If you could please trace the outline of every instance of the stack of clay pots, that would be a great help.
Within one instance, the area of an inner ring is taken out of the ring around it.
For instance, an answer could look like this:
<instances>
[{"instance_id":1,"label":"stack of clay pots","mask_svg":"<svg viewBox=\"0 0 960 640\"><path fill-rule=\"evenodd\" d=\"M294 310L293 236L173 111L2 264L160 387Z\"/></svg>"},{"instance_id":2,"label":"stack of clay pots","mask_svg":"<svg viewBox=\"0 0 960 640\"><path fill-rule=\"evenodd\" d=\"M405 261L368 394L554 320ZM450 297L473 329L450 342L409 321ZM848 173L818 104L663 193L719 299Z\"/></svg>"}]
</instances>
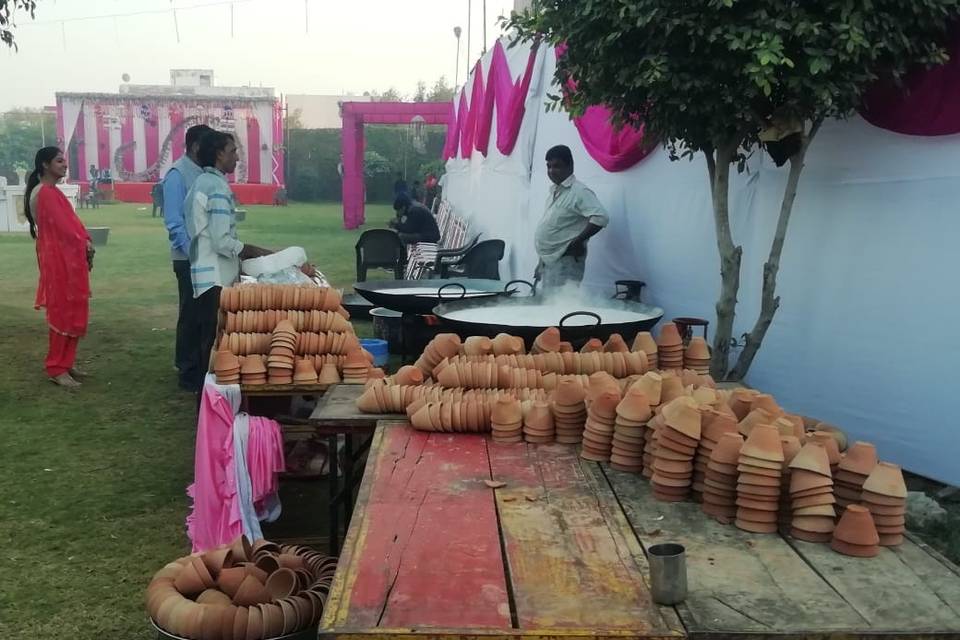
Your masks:
<instances>
[{"instance_id":1,"label":"stack of clay pots","mask_svg":"<svg viewBox=\"0 0 960 640\"><path fill-rule=\"evenodd\" d=\"M528 404L523 416L523 437L526 442L541 444L553 442L556 434L553 416L549 403L545 401L533 401Z\"/></svg>"},{"instance_id":2,"label":"stack of clay pots","mask_svg":"<svg viewBox=\"0 0 960 640\"><path fill-rule=\"evenodd\" d=\"M834 475L837 516L841 516L847 505L860 503L863 485L878 463L876 448L872 443L856 441L846 452L840 462Z\"/></svg>"},{"instance_id":3,"label":"stack of clay pots","mask_svg":"<svg viewBox=\"0 0 960 640\"><path fill-rule=\"evenodd\" d=\"M755 533L775 533L778 529L778 515L780 499L781 479L784 455L778 431L770 425L755 425L741 448L738 460L737 509L735 524L740 529Z\"/></svg>"},{"instance_id":4,"label":"stack of clay pots","mask_svg":"<svg viewBox=\"0 0 960 640\"><path fill-rule=\"evenodd\" d=\"M803 446L797 436L780 434L780 440L784 455L784 461L782 467L779 510L778 511L778 526L781 534L788 535L791 528L793 515L790 494L790 484L792 476L792 472L789 466Z\"/></svg>"},{"instance_id":5,"label":"stack of clay pots","mask_svg":"<svg viewBox=\"0 0 960 640\"><path fill-rule=\"evenodd\" d=\"M513 397L504 395L499 397L492 407L490 418L492 431L492 437L495 442L506 444L519 443L523 441L523 418L521 404L519 400Z\"/></svg>"},{"instance_id":6,"label":"stack of clay pots","mask_svg":"<svg viewBox=\"0 0 960 640\"><path fill-rule=\"evenodd\" d=\"M323 612L336 567L336 560L300 546L281 546L262 540L252 546L244 538L199 555L181 558L168 564L155 574L146 591L146 609L158 627L173 635L198 640L256 640L279 637L316 626Z\"/></svg>"},{"instance_id":7,"label":"stack of clay pots","mask_svg":"<svg viewBox=\"0 0 960 640\"><path fill-rule=\"evenodd\" d=\"M213 366L217 384L225 385L232 384L239 384L241 377L241 365L239 357L228 351L217 351L214 356Z\"/></svg>"},{"instance_id":8,"label":"stack of clay pots","mask_svg":"<svg viewBox=\"0 0 960 640\"><path fill-rule=\"evenodd\" d=\"M561 335L559 329L555 327L549 327L538 335L535 339L530 354L537 354L558 352L561 344Z\"/></svg>"},{"instance_id":9,"label":"stack of clay pots","mask_svg":"<svg viewBox=\"0 0 960 640\"><path fill-rule=\"evenodd\" d=\"M658 412L647 422L644 440L644 449L642 459L643 464L642 475L648 479L652 479L654 472L654 465L657 448L658 431L663 427L664 422L662 413Z\"/></svg>"},{"instance_id":10,"label":"stack of clay pots","mask_svg":"<svg viewBox=\"0 0 960 640\"><path fill-rule=\"evenodd\" d=\"M553 395L552 408L554 418L556 441L563 444L579 444L582 440L583 432L587 415L585 403L585 392L581 383L573 379L564 379L558 385Z\"/></svg>"},{"instance_id":11,"label":"stack of clay pots","mask_svg":"<svg viewBox=\"0 0 960 640\"><path fill-rule=\"evenodd\" d=\"M660 397L662 405L666 405L676 398L683 397L687 397L682 379L675 371L671 370L661 372L661 393Z\"/></svg>"},{"instance_id":12,"label":"stack of clay pots","mask_svg":"<svg viewBox=\"0 0 960 640\"><path fill-rule=\"evenodd\" d=\"M684 368L695 371L699 374L709 375L710 357L710 351L705 339L699 336L693 336L690 340L684 352L683 362Z\"/></svg>"},{"instance_id":13,"label":"stack of clay pots","mask_svg":"<svg viewBox=\"0 0 960 640\"><path fill-rule=\"evenodd\" d=\"M580 353L598 353L603 352L603 342L597 338L589 338L580 350Z\"/></svg>"},{"instance_id":14,"label":"stack of clay pots","mask_svg":"<svg viewBox=\"0 0 960 640\"><path fill-rule=\"evenodd\" d=\"M643 390L642 386L635 384L628 389L621 402L617 405L610 459L612 467L617 470L637 473L642 471L643 465L643 453L645 442L645 425L653 415L649 400Z\"/></svg>"},{"instance_id":15,"label":"stack of clay pots","mask_svg":"<svg viewBox=\"0 0 960 640\"><path fill-rule=\"evenodd\" d=\"M702 423L701 438L694 459L694 471L692 488L695 499L704 491L705 481L712 452L715 448L724 434L737 432L737 423L735 418L731 413L715 409L711 407L701 407L701 419Z\"/></svg>"},{"instance_id":16,"label":"stack of clay pots","mask_svg":"<svg viewBox=\"0 0 960 640\"><path fill-rule=\"evenodd\" d=\"M659 368L657 343L650 332L645 331L638 332L634 340L632 347L632 352L643 352L647 358L648 364L651 369L657 369Z\"/></svg>"},{"instance_id":17,"label":"stack of clay pots","mask_svg":"<svg viewBox=\"0 0 960 640\"><path fill-rule=\"evenodd\" d=\"M809 542L829 542L832 538L835 522L833 482L827 453L821 442L808 441L793 458L789 465L790 471L790 509L792 515L790 533L792 537Z\"/></svg>"},{"instance_id":18,"label":"stack of clay pots","mask_svg":"<svg viewBox=\"0 0 960 640\"><path fill-rule=\"evenodd\" d=\"M461 351L464 355L471 356L489 356L493 354L493 341L489 338L485 336L470 336L464 340L461 346Z\"/></svg>"},{"instance_id":19,"label":"stack of clay pots","mask_svg":"<svg viewBox=\"0 0 960 640\"><path fill-rule=\"evenodd\" d=\"M258 335L271 333L279 321L289 320L298 332L352 332L352 328L348 320L342 315L334 311L311 310L307 311L296 311L272 310L256 310L240 311L236 313L227 312L223 326L223 333L228 334L241 333Z\"/></svg>"},{"instance_id":20,"label":"stack of clay pots","mask_svg":"<svg viewBox=\"0 0 960 640\"><path fill-rule=\"evenodd\" d=\"M612 448L612 443L617 415L617 408L621 399L619 392L609 391L601 392L591 399L588 409L588 413L582 440L581 457L588 460L599 462L609 461Z\"/></svg>"},{"instance_id":21,"label":"stack of clay pots","mask_svg":"<svg viewBox=\"0 0 960 640\"><path fill-rule=\"evenodd\" d=\"M658 367L663 370L683 369L683 364L684 348L681 336L675 324L671 322L667 322L662 325L657 342Z\"/></svg>"},{"instance_id":22,"label":"stack of clay pots","mask_svg":"<svg viewBox=\"0 0 960 640\"><path fill-rule=\"evenodd\" d=\"M884 546L895 546L902 543L905 530L905 519L907 490L900 467L886 462L878 462L862 486L861 504L868 509L872 515L879 537L879 545Z\"/></svg>"},{"instance_id":23,"label":"stack of clay pots","mask_svg":"<svg viewBox=\"0 0 960 640\"><path fill-rule=\"evenodd\" d=\"M268 380L270 384L288 384L293 382L295 361L295 349L297 342L297 334L289 320L278 323L273 333L268 361Z\"/></svg>"},{"instance_id":24,"label":"stack of clay pots","mask_svg":"<svg viewBox=\"0 0 960 640\"><path fill-rule=\"evenodd\" d=\"M737 469L741 449L744 443L743 437L734 431L723 433L711 452L704 481L704 487L702 493L702 511L722 523L728 524L734 521L737 515L737 487L739 473Z\"/></svg>"},{"instance_id":25,"label":"stack of clay pots","mask_svg":"<svg viewBox=\"0 0 960 640\"><path fill-rule=\"evenodd\" d=\"M826 431L813 431L808 437L814 441L821 443L827 454L830 466L831 472L834 476L839 469L839 465L842 459L842 455L837 441L831 433Z\"/></svg>"},{"instance_id":26,"label":"stack of clay pots","mask_svg":"<svg viewBox=\"0 0 960 640\"><path fill-rule=\"evenodd\" d=\"M267 383L267 372L266 359L261 355L254 354L244 357L241 369L241 383L248 386L255 386L262 385Z\"/></svg>"},{"instance_id":27,"label":"stack of clay pots","mask_svg":"<svg viewBox=\"0 0 960 640\"><path fill-rule=\"evenodd\" d=\"M753 389L743 388L736 388L731 391L728 400L728 405L738 421L741 421L750 413L753 400L755 396L759 395L759 391Z\"/></svg>"},{"instance_id":28,"label":"stack of clay pots","mask_svg":"<svg viewBox=\"0 0 960 640\"><path fill-rule=\"evenodd\" d=\"M494 355L517 355L525 353L525 346L522 338L503 333L494 337L492 344Z\"/></svg>"},{"instance_id":29,"label":"stack of clay pots","mask_svg":"<svg viewBox=\"0 0 960 640\"><path fill-rule=\"evenodd\" d=\"M312 360L298 358L295 363L293 375L293 382L296 384L316 384L318 380L317 373Z\"/></svg>"},{"instance_id":30,"label":"stack of clay pots","mask_svg":"<svg viewBox=\"0 0 960 640\"><path fill-rule=\"evenodd\" d=\"M689 495L692 483L693 461L701 435L701 417L696 402L688 396L681 396L664 405L661 412L663 426L658 429L656 450L654 454L652 482L654 496L658 499L668 501L684 501Z\"/></svg>"},{"instance_id":31,"label":"stack of clay pots","mask_svg":"<svg viewBox=\"0 0 960 640\"><path fill-rule=\"evenodd\" d=\"M626 353L630 352L630 348L619 333L612 333L603 345L603 351L607 353Z\"/></svg>"},{"instance_id":32,"label":"stack of clay pots","mask_svg":"<svg viewBox=\"0 0 960 640\"><path fill-rule=\"evenodd\" d=\"M410 403L406 410L413 428L424 431L451 433L486 433L491 431L491 418L494 402L475 399L439 401L430 401L419 399ZM385 387L389 389L401 389L398 387ZM519 442L513 438L510 442ZM413 386L406 389L415 389Z\"/></svg>"},{"instance_id":33,"label":"stack of clay pots","mask_svg":"<svg viewBox=\"0 0 960 640\"><path fill-rule=\"evenodd\" d=\"M842 554L857 557L873 557L879 554L880 546L880 537L870 512L867 508L861 505L848 505L843 513L833 532L830 543L833 550Z\"/></svg>"},{"instance_id":34,"label":"stack of clay pots","mask_svg":"<svg viewBox=\"0 0 960 640\"><path fill-rule=\"evenodd\" d=\"M461 340L457 334L441 333L434 337L426 346L423 352L415 364L426 376L432 375L434 369L444 358L451 358L457 355L460 350Z\"/></svg>"},{"instance_id":35,"label":"stack of clay pots","mask_svg":"<svg viewBox=\"0 0 960 640\"><path fill-rule=\"evenodd\" d=\"M350 353L348 353L343 365L343 383L348 384L363 384L366 382L370 368L369 362L366 358L361 350L358 349Z\"/></svg>"},{"instance_id":36,"label":"stack of clay pots","mask_svg":"<svg viewBox=\"0 0 960 640\"><path fill-rule=\"evenodd\" d=\"M317 384L326 385L338 384L342 381L338 366L331 362L325 362L319 367Z\"/></svg>"}]
</instances>

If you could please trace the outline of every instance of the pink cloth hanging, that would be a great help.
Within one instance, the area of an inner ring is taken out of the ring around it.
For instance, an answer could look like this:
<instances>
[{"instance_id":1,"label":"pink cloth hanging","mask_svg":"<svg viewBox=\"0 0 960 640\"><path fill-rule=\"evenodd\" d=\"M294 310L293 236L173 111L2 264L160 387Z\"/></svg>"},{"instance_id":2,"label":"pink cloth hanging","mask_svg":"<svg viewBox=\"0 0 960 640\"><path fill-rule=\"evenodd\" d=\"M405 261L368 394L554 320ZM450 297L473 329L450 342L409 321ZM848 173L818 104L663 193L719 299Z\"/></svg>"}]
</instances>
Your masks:
<instances>
[{"instance_id":1,"label":"pink cloth hanging","mask_svg":"<svg viewBox=\"0 0 960 640\"><path fill-rule=\"evenodd\" d=\"M604 169L611 172L619 172L630 168L646 158L657 146L649 140L645 140L645 127L642 123L639 127L628 125L617 128L612 121L612 113L606 106L596 105L587 108L582 116L573 118L573 122L588 153ZM558 60L566 50L566 46L561 44L555 48L555 54ZM567 88L571 90L576 89L576 83L572 79L567 82Z\"/></svg>"},{"instance_id":2,"label":"pink cloth hanging","mask_svg":"<svg viewBox=\"0 0 960 640\"><path fill-rule=\"evenodd\" d=\"M205 384L203 390L197 428L195 451L194 483L188 487L187 493L193 500L193 508L186 521L188 534L194 552L201 552L231 541L245 532L241 516L234 453L233 427L236 416L231 402L212 384ZM252 501L257 512L268 511L271 502L276 504L276 495L279 488L278 474L286 470L281 427L275 420L250 415L248 422L246 464L252 490Z\"/></svg>"},{"instance_id":3,"label":"pink cloth hanging","mask_svg":"<svg viewBox=\"0 0 960 640\"><path fill-rule=\"evenodd\" d=\"M194 483L187 488L187 493L193 500L193 508L186 521L188 533L194 552L204 551L234 539L244 532L240 518L235 476L232 432L234 419L234 411L230 401L221 394L214 385L206 384L203 389L197 427L194 470Z\"/></svg>"},{"instance_id":4,"label":"pink cloth hanging","mask_svg":"<svg viewBox=\"0 0 960 640\"><path fill-rule=\"evenodd\" d=\"M946 64L931 68L920 68L908 74L900 87L892 82L879 82L866 93L859 113L870 123L881 128L906 135L929 136L950 135L960 133L960 28L956 28L953 33L951 43L948 47L950 59Z\"/></svg>"},{"instance_id":5,"label":"pink cloth hanging","mask_svg":"<svg viewBox=\"0 0 960 640\"><path fill-rule=\"evenodd\" d=\"M494 47L486 87L483 108L478 121L475 148L486 156L490 140L494 110L496 108L497 128L496 147L504 155L510 155L517 141L525 112L525 104L535 64L539 43L535 43L530 51L524 73L514 82L502 43L498 41Z\"/></svg>"},{"instance_id":6,"label":"pink cloth hanging","mask_svg":"<svg viewBox=\"0 0 960 640\"><path fill-rule=\"evenodd\" d=\"M464 127L460 130L460 156L468 160L474 147L475 136L484 102L484 79L481 64L479 60L475 67L471 96L468 112Z\"/></svg>"}]
</instances>

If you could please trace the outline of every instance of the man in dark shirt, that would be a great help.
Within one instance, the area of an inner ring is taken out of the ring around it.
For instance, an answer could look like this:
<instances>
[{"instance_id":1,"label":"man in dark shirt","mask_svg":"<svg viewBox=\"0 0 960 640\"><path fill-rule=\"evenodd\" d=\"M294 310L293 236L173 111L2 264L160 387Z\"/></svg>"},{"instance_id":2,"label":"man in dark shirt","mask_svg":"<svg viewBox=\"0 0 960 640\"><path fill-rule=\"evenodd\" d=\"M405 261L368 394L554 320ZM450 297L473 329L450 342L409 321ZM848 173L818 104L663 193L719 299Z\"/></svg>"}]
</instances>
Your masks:
<instances>
[{"instance_id":1,"label":"man in dark shirt","mask_svg":"<svg viewBox=\"0 0 960 640\"><path fill-rule=\"evenodd\" d=\"M401 241L405 244L412 244L420 242L426 242L435 243L440 241L440 235L438 225L432 213L425 207L412 201L409 195L403 194L396 198L393 206L398 216L387 224L397 231Z\"/></svg>"}]
</instances>

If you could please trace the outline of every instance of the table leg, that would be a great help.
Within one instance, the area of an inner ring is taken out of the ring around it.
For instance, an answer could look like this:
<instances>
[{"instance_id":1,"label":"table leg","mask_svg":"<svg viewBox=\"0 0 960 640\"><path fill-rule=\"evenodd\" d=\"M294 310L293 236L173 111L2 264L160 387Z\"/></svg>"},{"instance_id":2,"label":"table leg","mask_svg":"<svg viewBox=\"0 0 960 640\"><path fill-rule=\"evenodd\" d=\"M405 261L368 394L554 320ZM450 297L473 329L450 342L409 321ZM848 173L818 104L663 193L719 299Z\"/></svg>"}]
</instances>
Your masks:
<instances>
[{"instance_id":1,"label":"table leg","mask_svg":"<svg viewBox=\"0 0 960 640\"><path fill-rule=\"evenodd\" d=\"M344 513L344 520L348 527L352 515L354 499L354 483L353 472L354 464L353 441L354 437L352 433L345 434L344 465L343 501Z\"/></svg>"},{"instance_id":2,"label":"table leg","mask_svg":"<svg viewBox=\"0 0 960 640\"><path fill-rule=\"evenodd\" d=\"M339 526L337 497L339 486L339 454L337 444L337 435L332 435L327 438L328 454L328 521L330 554L337 557L339 553Z\"/></svg>"}]
</instances>

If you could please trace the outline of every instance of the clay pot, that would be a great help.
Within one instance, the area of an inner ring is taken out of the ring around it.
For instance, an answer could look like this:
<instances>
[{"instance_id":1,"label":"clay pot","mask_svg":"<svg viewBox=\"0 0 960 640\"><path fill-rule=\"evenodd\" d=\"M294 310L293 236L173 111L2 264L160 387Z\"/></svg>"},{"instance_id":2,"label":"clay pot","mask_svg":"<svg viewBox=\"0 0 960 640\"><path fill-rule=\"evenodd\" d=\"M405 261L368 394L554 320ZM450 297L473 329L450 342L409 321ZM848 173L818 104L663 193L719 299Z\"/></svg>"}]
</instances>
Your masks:
<instances>
[{"instance_id":1,"label":"clay pot","mask_svg":"<svg viewBox=\"0 0 960 640\"><path fill-rule=\"evenodd\" d=\"M271 638L285 635L285 625L283 609L277 604L261 604L259 607L263 622L263 627L262 638Z\"/></svg>"},{"instance_id":2,"label":"clay pot","mask_svg":"<svg viewBox=\"0 0 960 640\"><path fill-rule=\"evenodd\" d=\"M839 553L850 556L867 558L877 556L880 549L878 545L856 545L844 542L836 537L836 532L834 532L834 536L830 543L831 549Z\"/></svg>"},{"instance_id":3,"label":"clay pot","mask_svg":"<svg viewBox=\"0 0 960 640\"><path fill-rule=\"evenodd\" d=\"M775 421L776 417L772 414L761 408L751 410L739 423L738 429L745 437L749 435L754 427L759 424L770 425Z\"/></svg>"},{"instance_id":4,"label":"clay pot","mask_svg":"<svg viewBox=\"0 0 960 640\"><path fill-rule=\"evenodd\" d=\"M284 567L273 572L269 577L265 585L265 587L271 598L275 601L292 595L297 590L298 580L296 574L293 569Z\"/></svg>"},{"instance_id":5,"label":"clay pot","mask_svg":"<svg viewBox=\"0 0 960 640\"><path fill-rule=\"evenodd\" d=\"M292 570L302 569L305 565L302 557L292 554L286 553L282 553L277 556L278 563L281 568L288 568Z\"/></svg>"},{"instance_id":6,"label":"clay pot","mask_svg":"<svg viewBox=\"0 0 960 640\"><path fill-rule=\"evenodd\" d=\"M231 549L227 548L217 549L205 553L200 557L213 578L217 577L222 569L232 567L233 563L233 558Z\"/></svg>"},{"instance_id":7,"label":"clay pot","mask_svg":"<svg viewBox=\"0 0 960 640\"><path fill-rule=\"evenodd\" d=\"M831 473L829 459L827 452L822 443L818 441L813 441L806 444L802 447L800 451L793 459L789 465L790 470L805 470L831 478Z\"/></svg>"},{"instance_id":8,"label":"clay pot","mask_svg":"<svg viewBox=\"0 0 960 640\"><path fill-rule=\"evenodd\" d=\"M863 490L870 493L893 498L905 499L907 495L907 490L900 467L891 463L879 462L872 471L863 485Z\"/></svg>"},{"instance_id":9,"label":"clay pot","mask_svg":"<svg viewBox=\"0 0 960 640\"><path fill-rule=\"evenodd\" d=\"M190 597L196 596L208 587L197 568L193 562L188 562L180 572L174 582L175 587L179 593L185 596Z\"/></svg>"},{"instance_id":10,"label":"clay pot","mask_svg":"<svg viewBox=\"0 0 960 640\"><path fill-rule=\"evenodd\" d=\"M750 412L753 398L760 393L754 389L738 388L732 391L728 403L732 411L739 421L743 420Z\"/></svg>"},{"instance_id":11,"label":"clay pot","mask_svg":"<svg viewBox=\"0 0 960 640\"><path fill-rule=\"evenodd\" d=\"M751 402L751 412L760 408L776 418L784 414L783 409L777 404L772 395L760 393L754 396Z\"/></svg>"},{"instance_id":12,"label":"clay pot","mask_svg":"<svg viewBox=\"0 0 960 640\"><path fill-rule=\"evenodd\" d=\"M560 382L554 394L554 401L557 405L566 406L574 406L584 402L585 396L585 392L580 382L574 379L568 378Z\"/></svg>"},{"instance_id":13,"label":"clay pot","mask_svg":"<svg viewBox=\"0 0 960 640\"><path fill-rule=\"evenodd\" d=\"M823 445L828 457L830 466L833 467L839 464L842 458L837 441L830 432L822 431L815 431L810 436L815 442L819 442Z\"/></svg>"},{"instance_id":14,"label":"clay pot","mask_svg":"<svg viewBox=\"0 0 960 640\"><path fill-rule=\"evenodd\" d=\"M283 599L275 603L281 608L282 622L282 634L286 635L291 633L297 629L299 621L299 617L296 609L288 599Z\"/></svg>"},{"instance_id":15,"label":"clay pot","mask_svg":"<svg viewBox=\"0 0 960 640\"><path fill-rule=\"evenodd\" d=\"M851 473L863 476L869 476L878 462L876 450L875 446L871 443L857 441L848 449L839 464L838 469Z\"/></svg>"},{"instance_id":16,"label":"clay pot","mask_svg":"<svg viewBox=\"0 0 960 640\"><path fill-rule=\"evenodd\" d=\"M603 351L609 353L620 353L629 352L630 350L623 338L619 333L613 333L603 345ZM558 333L558 344L559 342L559 331Z\"/></svg>"},{"instance_id":17,"label":"clay pot","mask_svg":"<svg viewBox=\"0 0 960 640\"><path fill-rule=\"evenodd\" d=\"M803 469L796 469L791 472L790 479L790 491L791 495L810 491L814 489L833 486L833 482L829 477Z\"/></svg>"},{"instance_id":18,"label":"clay pot","mask_svg":"<svg viewBox=\"0 0 960 640\"><path fill-rule=\"evenodd\" d=\"M780 440L779 432L773 427L769 425L756 425L748 435L741 450L741 455L745 455L760 459L782 463L784 459L784 454Z\"/></svg>"},{"instance_id":19,"label":"clay pot","mask_svg":"<svg viewBox=\"0 0 960 640\"><path fill-rule=\"evenodd\" d=\"M641 351L649 355L652 354L657 354L657 344L650 332L645 331L636 333L632 346L632 350L636 352Z\"/></svg>"},{"instance_id":20,"label":"clay pot","mask_svg":"<svg viewBox=\"0 0 960 640\"><path fill-rule=\"evenodd\" d=\"M278 569L279 569L279 563L276 558L276 556L270 553L264 553L257 555L255 566L268 575L268 576Z\"/></svg>"},{"instance_id":21,"label":"clay pot","mask_svg":"<svg viewBox=\"0 0 960 640\"><path fill-rule=\"evenodd\" d=\"M514 424L522 421L522 411L520 401L514 398L506 396L500 396L494 405L491 414L491 422L499 424Z\"/></svg>"},{"instance_id":22,"label":"clay pot","mask_svg":"<svg viewBox=\"0 0 960 640\"><path fill-rule=\"evenodd\" d=\"M653 372L647 372L636 381L630 388L636 387L643 391L650 403L651 407L661 404L662 390L662 377L659 373Z\"/></svg>"},{"instance_id":23,"label":"clay pot","mask_svg":"<svg viewBox=\"0 0 960 640\"><path fill-rule=\"evenodd\" d=\"M658 348L668 346L682 345L682 339L676 325L672 322L666 322L661 326L659 335L657 341Z\"/></svg>"},{"instance_id":24,"label":"clay pot","mask_svg":"<svg viewBox=\"0 0 960 640\"><path fill-rule=\"evenodd\" d=\"M259 568L252 562L244 563L243 562L242 567L246 570L247 574L252 576L262 583L265 583L268 577L267 573Z\"/></svg>"},{"instance_id":25,"label":"clay pot","mask_svg":"<svg viewBox=\"0 0 960 640\"><path fill-rule=\"evenodd\" d=\"M232 598L236 593L244 579L249 574L245 567L240 566L223 569L219 574L217 584L220 590Z\"/></svg>"},{"instance_id":26,"label":"clay pot","mask_svg":"<svg viewBox=\"0 0 960 640\"><path fill-rule=\"evenodd\" d=\"M700 336L695 336L690 339L685 351L685 358L700 360L710 360L710 351L705 339Z\"/></svg>"},{"instance_id":27,"label":"clay pot","mask_svg":"<svg viewBox=\"0 0 960 640\"><path fill-rule=\"evenodd\" d=\"M270 594L260 582L252 576L248 575L241 584L233 598L233 603L240 606L250 606L262 603L269 602L271 598Z\"/></svg>"},{"instance_id":28,"label":"clay pot","mask_svg":"<svg viewBox=\"0 0 960 640\"><path fill-rule=\"evenodd\" d=\"M660 400L661 404L665 405L677 398L686 396L682 379L674 374L669 372L661 376L661 387Z\"/></svg>"},{"instance_id":29,"label":"clay pot","mask_svg":"<svg viewBox=\"0 0 960 640\"><path fill-rule=\"evenodd\" d=\"M616 414L621 417L639 423L645 423L653 416L649 400L641 387L634 385L629 388L624 396L622 401L617 405Z\"/></svg>"},{"instance_id":30,"label":"clay pot","mask_svg":"<svg viewBox=\"0 0 960 640\"><path fill-rule=\"evenodd\" d=\"M549 327L539 334L534 341L534 353L553 352L559 351L561 340L561 335L559 329L555 327ZM468 337L468 342L472 339Z\"/></svg>"},{"instance_id":31,"label":"clay pot","mask_svg":"<svg viewBox=\"0 0 960 640\"><path fill-rule=\"evenodd\" d=\"M261 640L266 637L264 624L263 613L259 606L254 606L247 609L248 615L246 633L246 640Z\"/></svg>"},{"instance_id":32,"label":"clay pot","mask_svg":"<svg viewBox=\"0 0 960 640\"><path fill-rule=\"evenodd\" d=\"M701 435L700 413L695 402L690 397L682 396L671 401L662 407L662 413L665 423L680 433L699 442Z\"/></svg>"},{"instance_id":33,"label":"clay pot","mask_svg":"<svg viewBox=\"0 0 960 640\"><path fill-rule=\"evenodd\" d=\"M231 605L231 597L224 593L216 589L206 589L197 597L196 602L200 604L215 605Z\"/></svg>"},{"instance_id":34,"label":"clay pot","mask_svg":"<svg viewBox=\"0 0 960 640\"><path fill-rule=\"evenodd\" d=\"M794 436L787 436L781 435L780 439L782 448L784 453L784 466L788 466L793 459L801 450L802 446L798 438Z\"/></svg>"}]
</instances>

